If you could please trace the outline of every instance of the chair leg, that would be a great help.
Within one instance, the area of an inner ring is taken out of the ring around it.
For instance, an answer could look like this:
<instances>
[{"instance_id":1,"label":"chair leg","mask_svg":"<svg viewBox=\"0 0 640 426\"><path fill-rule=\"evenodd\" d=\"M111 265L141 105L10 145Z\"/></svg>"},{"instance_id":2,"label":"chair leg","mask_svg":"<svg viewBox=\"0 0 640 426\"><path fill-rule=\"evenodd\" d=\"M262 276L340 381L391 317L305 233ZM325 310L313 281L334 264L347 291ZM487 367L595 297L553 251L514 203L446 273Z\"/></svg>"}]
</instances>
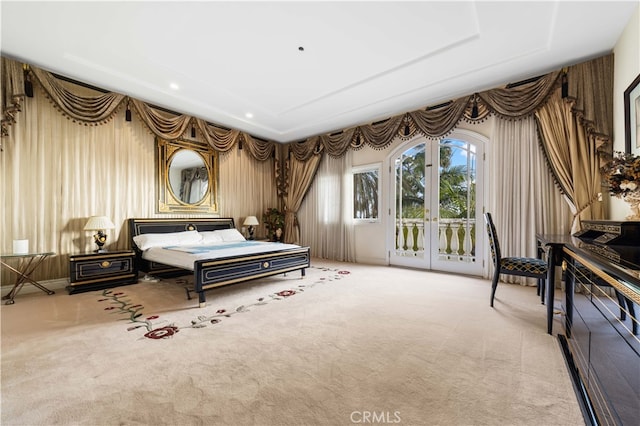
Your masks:
<instances>
[{"instance_id":1,"label":"chair leg","mask_svg":"<svg viewBox=\"0 0 640 426\"><path fill-rule=\"evenodd\" d=\"M625 302L626 298L617 290L614 290L617 299L620 307L620 320L622 321L626 321Z\"/></svg>"},{"instance_id":2,"label":"chair leg","mask_svg":"<svg viewBox=\"0 0 640 426\"><path fill-rule=\"evenodd\" d=\"M538 281L539 294L541 298L541 304L545 304L546 284L546 279L539 278Z\"/></svg>"},{"instance_id":3,"label":"chair leg","mask_svg":"<svg viewBox=\"0 0 640 426\"><path fill-rule=\"evenodd\" d=\"M629 313L630 313L632 324L632 329L633 335L638 335L638 318L636 317L634 305L633 301L625 297Z\"/></svg>"},{"instance_id":4,"label":"chair leg","mask_svg":"<svg viewBox=\"0 0 640 426\"><path fill-rule=\"evenodd\" d=\"M493 279L492 284L491 296L490 301L490 306L493 307L494 305L494 299L496 290L500 275L500 273L499 269L496 269Z\"/></svg>"}]
</instances>

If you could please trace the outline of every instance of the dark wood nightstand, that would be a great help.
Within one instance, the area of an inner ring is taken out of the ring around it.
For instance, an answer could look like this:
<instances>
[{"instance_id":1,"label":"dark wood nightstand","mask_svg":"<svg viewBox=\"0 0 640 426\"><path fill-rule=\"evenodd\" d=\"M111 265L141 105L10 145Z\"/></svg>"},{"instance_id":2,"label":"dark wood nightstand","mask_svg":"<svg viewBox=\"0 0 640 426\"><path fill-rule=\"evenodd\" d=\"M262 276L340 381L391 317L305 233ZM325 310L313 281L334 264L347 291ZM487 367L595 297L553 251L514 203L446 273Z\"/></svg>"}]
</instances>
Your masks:
<instances>
[{"instance_id":1,"label":"dark wood nightstand","mask_svg":"<svg viewBox=\"0 0 640 426\"><path fill-rule=\"evenodd\" d=\"M115 251L96 253L94 252L75 255L70 255L70 285L66 287L70 294L87 291L97 290L112 287L137 283L138 279L138 273L135 263L135 252L130 250L123 251Z\"/></svg>"}]
</instances>

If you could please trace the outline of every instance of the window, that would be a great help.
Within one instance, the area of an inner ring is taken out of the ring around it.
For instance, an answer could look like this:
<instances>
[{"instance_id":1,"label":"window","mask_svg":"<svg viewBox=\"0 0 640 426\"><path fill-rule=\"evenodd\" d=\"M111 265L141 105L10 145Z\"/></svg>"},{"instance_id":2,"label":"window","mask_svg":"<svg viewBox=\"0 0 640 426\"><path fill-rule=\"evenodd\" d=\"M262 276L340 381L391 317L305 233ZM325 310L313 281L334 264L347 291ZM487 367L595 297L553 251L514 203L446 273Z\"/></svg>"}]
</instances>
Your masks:
<instances>
[{"instance_id":1,"label":"window","mask_svg":"<svg viewBox=\"0 0 640 426\"><path fill-rule=\"evenodd\" d=\"M352 169L353 179L353 218L357 220L377 221L379 218L379 200L380 176L381 164L362 166Z\"/></svg>"}]
</instances>

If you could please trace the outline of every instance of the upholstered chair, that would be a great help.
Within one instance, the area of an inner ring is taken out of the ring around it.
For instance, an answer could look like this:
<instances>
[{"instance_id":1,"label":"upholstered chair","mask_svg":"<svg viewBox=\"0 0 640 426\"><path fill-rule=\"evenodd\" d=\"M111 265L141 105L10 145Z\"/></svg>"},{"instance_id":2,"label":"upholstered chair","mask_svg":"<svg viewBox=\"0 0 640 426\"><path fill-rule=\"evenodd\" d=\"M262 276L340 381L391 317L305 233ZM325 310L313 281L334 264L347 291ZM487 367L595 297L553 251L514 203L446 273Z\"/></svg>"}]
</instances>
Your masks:
<instances>
[{"instance_id":1,"label":"upholstered chair","mask_svg":"<svg viewBox=\"0 0 640 426\"><path fill-rule=\"evenodd\" d=\"M546 282L548 266L546 261L537 258L519 257L502 257L497 233L490 213L485 213L484 217L485 219L494 268L494 272L491 291L490 306L493 307L495 294L499 279L501 274L538 278L538 292L543 291Z\"/></svg>"}]
</instances>

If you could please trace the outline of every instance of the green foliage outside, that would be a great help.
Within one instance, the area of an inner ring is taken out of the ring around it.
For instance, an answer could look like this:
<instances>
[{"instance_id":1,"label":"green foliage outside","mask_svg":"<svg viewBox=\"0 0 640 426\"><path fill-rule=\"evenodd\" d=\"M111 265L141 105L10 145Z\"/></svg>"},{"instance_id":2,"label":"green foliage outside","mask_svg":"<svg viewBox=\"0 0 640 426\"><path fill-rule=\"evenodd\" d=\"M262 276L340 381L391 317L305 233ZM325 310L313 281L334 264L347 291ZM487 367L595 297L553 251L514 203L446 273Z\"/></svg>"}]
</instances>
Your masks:
<instances>
[{"instance_id":1,"label":"green foliage outside","mask_svg":"<svg viewBox=\"0 0 640 426\"><path fill-rule=\"evenodd\" d=\"M463 218L475 218L475 183L474 176L468 172L467 164L453 164L452 160L455 149L459 149L466 144L455 141L445 141L440 147L440 162L439 166L440 176L439 196L440 202L439 217L443 219ZM402 162L396 162L396 201L401 209L397 209L398 213L402 212L402 218L423 219L425 215L424 207L425 187L425 151L424 145L420 145L408 151L406 155L402 157Z\"/></svg>"}]
</instances>

